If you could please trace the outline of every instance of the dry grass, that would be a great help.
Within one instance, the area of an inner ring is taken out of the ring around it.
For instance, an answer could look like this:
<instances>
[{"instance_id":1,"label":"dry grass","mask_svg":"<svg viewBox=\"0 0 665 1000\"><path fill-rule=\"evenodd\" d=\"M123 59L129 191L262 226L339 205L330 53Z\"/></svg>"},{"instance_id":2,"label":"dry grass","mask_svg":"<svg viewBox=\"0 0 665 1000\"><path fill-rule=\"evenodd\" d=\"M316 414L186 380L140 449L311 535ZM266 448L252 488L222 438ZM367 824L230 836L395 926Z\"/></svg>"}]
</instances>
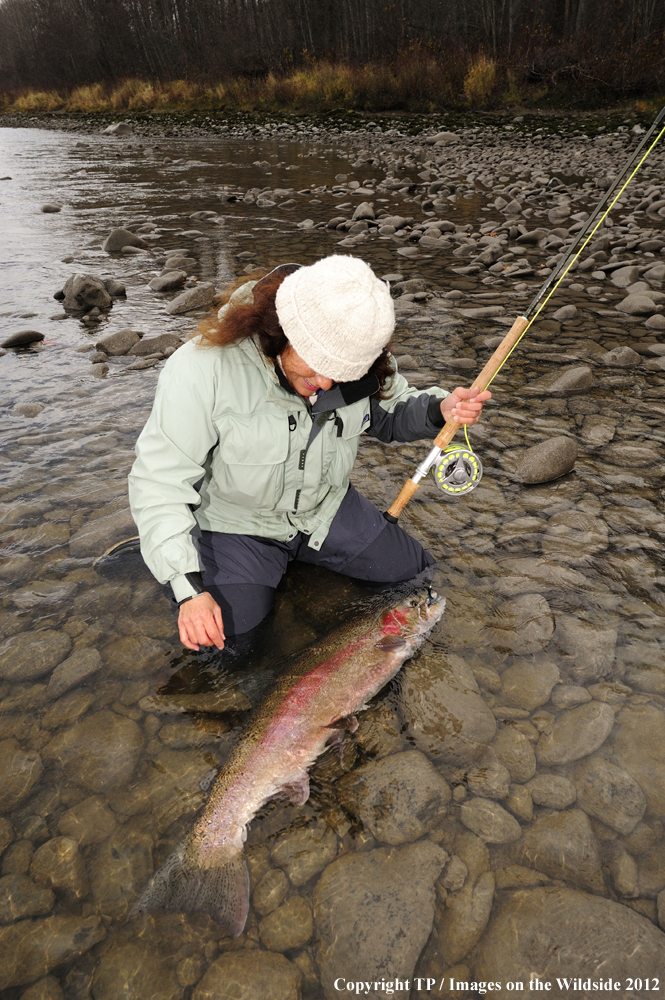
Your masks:
<instances>
[{"instance_id":1,"label":"dry grass","mask_svg":"<svg viewBox=\"0 0 665 1000\"><path fill-rule=\"evenodd\" d=\"M492 93L497 83L497 65L495 60L487 59L482 52L470 66L464 81L464 93L468 101L475 105L481 105L485 103Z\"/></svg>"}]
</instances>

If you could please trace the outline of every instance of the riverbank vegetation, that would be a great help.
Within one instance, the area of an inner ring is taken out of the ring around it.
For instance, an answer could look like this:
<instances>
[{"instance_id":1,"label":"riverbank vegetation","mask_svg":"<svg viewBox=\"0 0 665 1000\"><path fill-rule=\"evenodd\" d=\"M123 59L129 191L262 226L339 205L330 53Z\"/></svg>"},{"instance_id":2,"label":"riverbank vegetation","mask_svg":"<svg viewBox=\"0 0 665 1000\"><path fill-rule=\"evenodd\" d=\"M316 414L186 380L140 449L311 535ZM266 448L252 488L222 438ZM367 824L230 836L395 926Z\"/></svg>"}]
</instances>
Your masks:
<instances>
[{"instance_id":1,"label":"riverbank vegetation","mask_svg":"<svg viewBox=\"0 0 665 1000\"><path fill-rule=\"evenodd\" d=\"M665 92L665 4L656 0L446 0L419 0L415 5L404 0L272 0L260 4L247 0L140 0L5 0L0 5L0 109L13 112L129 112L169 110L430 111L470 108L596 108Z\"/></svg>"}]
</instances>

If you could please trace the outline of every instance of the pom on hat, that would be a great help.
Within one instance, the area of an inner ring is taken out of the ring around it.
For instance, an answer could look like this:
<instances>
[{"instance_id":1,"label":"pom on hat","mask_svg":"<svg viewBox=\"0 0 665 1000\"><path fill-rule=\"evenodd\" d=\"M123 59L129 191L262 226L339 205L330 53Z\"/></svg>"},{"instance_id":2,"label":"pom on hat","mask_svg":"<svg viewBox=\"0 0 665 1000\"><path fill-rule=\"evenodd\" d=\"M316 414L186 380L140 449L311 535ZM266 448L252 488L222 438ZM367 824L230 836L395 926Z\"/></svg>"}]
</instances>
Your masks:
<instances>
[{"instance_id":1,"label":"pom on hat","mask_svg":"<svg viewBox=\"0 0 665 1000\"><path fill-rule=\"evenodd\" d=\"M366 263L354 257L334 255L297 270L283 281L276 293L276 310L281 327L297 354L317 373L338 382L352 381L365 375L388 342L394 328L394 308L388 285L378 279Z\"/></svg>"}]
</instances>

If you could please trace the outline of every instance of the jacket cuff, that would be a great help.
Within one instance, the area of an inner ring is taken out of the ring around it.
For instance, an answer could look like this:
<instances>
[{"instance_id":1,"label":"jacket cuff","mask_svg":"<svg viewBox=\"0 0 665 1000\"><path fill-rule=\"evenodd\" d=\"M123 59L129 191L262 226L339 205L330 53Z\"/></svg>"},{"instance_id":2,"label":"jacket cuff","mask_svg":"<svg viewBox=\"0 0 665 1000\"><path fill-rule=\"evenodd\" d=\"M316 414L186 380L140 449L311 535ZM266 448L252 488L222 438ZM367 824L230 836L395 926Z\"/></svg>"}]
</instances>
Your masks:
<instances>
[{"instance_id":1,"label":"jacket cuff","mask_svg":"<svg viewBox=\"0 0 665 1000\"><path fill-rule=\"evenodd\" d=\"M445 420L441 412L440 407L443 397L431 396L427 411L427 416L428 420L434 427L439 428L443 427L445 423Z\"/></svg>"},{"instance_id":2,"label":"jacket cuff","mask_svg":"<svg viewBox=\"0 0 665 1000\"><path fill-rule=\"evenodd\" d=\"M199 591L190 583L185 574L181 574L173 578L170 582L176 602L180 602L186 598L195 596Z\"/></svg>"}]
</instances>

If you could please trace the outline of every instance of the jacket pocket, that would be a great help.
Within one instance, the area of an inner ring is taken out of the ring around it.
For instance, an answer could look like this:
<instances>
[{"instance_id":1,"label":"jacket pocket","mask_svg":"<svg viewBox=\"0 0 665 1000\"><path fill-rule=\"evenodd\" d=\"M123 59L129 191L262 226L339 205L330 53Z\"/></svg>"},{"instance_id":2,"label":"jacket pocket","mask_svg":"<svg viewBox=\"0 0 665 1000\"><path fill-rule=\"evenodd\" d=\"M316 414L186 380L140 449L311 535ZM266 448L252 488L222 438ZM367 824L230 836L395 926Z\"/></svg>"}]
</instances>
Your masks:
<instances>
[{"instance_id":1,"label":"jacket pocket","mask_svg":"<svg viewBox=\"0 0 665 1000\"><path fill-rule=\"evenodd\" d=\"M355 462L360 435L370 426L370 400L362 400L338 411L338 416L341 420L341 434L331 422L332 451L325 478L328 483L334 486L344 485L348 478Z\"/></svg>"},{"instance_id":2,"label":"jacket pocket","mask_svg":"<svg viewBox=\"0 0 665 1000\"><path fill-rule=\"evenodd\" d=\"M286 414L264 414L246 416L229 416L219 423L219 444L213 456L212 473L215 488L221 498L228 502L256 509L273 509L283 490L286 463L289 449L289 437L288 418Z\"/></svg>"}]
</instances>

